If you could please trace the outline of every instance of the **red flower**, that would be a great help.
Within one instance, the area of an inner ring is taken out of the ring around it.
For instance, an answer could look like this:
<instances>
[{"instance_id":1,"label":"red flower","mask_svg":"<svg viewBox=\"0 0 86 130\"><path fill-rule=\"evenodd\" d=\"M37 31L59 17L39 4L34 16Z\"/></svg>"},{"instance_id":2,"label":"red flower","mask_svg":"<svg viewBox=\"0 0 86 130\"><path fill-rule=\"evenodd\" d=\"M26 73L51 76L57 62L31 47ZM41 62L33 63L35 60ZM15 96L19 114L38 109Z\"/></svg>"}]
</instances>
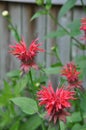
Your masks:
<instances>
[{"instance_id":1,"label":"red flower","mask_svg":"<svg viewBox=\"0 0 86 130\"><path fill-rule=\"evenodd\" d=\"M41 90L37 93L38 101L39 99L39 104L40 106L45 105L45 108L48 114L49 118L49 120L54 120L54 122L55 124L57 120L60 119L64 121L64 122L66 121L66 117L68 114L65 110L66 108L70 108L71 106L71 102L70 104L69 100L74 100L75 98L74 99L75 92L66 90L62 88L58 89L58 87L55 93L52 87L52 84L50 83L47 88L45 86L41 88L43 89Z\"/></svg>"},{"instance_id":2,"label":"red flower","mask_svg":"<svg viewBox=\"0 0 86 130\"><path fill-rule=\"evenodd\" d=\"M61 72L61 76L62 75L66 77L71 88L74 87L80 88L81 87L81 83L83 82L79 81L78 75L79 77L80 72L78 72L76 66L75 67L74 63L70 62L72 63L69 63L63 67L63 68Z\"/></svg>"},{"instance_id":3,"label":"red flower","mask_svg":"<svg viewBox=\"0 0 86 130\"><path fill-rule=\"evenodd\" d=\"M37 55L38 52L45 52L43 51L45 50L38 47L42 45L37 43L38 39L37 39L33 41L31 42L33 43L31 43L29 48L26 47L26 44L24 40L23 39L18 43L17 43L14 45L10 45L10 48L13 50L10 50L10 54L11 53L17 57L21 62L21 69L25 71L25 72L30 71L28 70L32 67L36 69L38 69L38 67L35 62L34 60L36 55Z\"/></svg>"},{"instance_id":4,"label":"red flower","mask_svg":"<svg viewBox=\"0 0 86 130\"><path fill-rule=\"evenodd\" d=\"M81 21L81 25L80 30L86 31L86 18L82 18Z\"/></svg>"},{"instance_id":5,"label":"red flower","mask_svg":"<svg viewBox=\"0 0 86 130\"><path fill-rule=\"evenodd\" d=\"M80 30L83 30L84 32L84 36L80 39L82 40L86 40L86 18L82 18L81 21L81 25Z\"/></svg>"}]
</instances>

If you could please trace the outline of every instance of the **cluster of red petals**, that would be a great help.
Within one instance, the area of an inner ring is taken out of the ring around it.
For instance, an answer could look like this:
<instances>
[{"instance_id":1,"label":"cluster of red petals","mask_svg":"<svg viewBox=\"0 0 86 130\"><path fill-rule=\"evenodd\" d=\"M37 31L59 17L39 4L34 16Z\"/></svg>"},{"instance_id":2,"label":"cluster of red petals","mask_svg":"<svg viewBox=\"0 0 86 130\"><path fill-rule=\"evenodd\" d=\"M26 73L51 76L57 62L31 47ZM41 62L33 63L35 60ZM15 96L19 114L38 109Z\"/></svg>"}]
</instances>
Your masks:
<instances>
[{"instance_id":1,"label":"cluster of red petals","mask_svg":"<svg viewBox=\"0 0 86 130\"><path fill-rule=\"evenodd\" d=\"M34 60L36 55L37 55L38 52L44 52L44 49L38 47L42 45L36 42L39 40L37 39L33 41L32 42L29 47L28 49L26 46L26 44L24 40L23 39L18 43L17 43L14 45L10 45L11 51L10 49L10 53L11 53L17 57L21 62L21 69L25 71L25 72L29 71L31 67L37 69L38 69L38 67L35 62Z\"/></svg>"},{"instance_id":2,"label":"cluster of red petals","mask_svg":"<svg viewBox=\"0 0 86 130\"><path fill-rule=\"evenodd\" d=\"M53 120L55 124L57 121L57 120L61 120L65 122L66 122L66 116L70 114L64 109L72 107L71 106L71 102L70 104L69 100L75 100L74 96L75 94L75 92L66 90L62 87L63 88L57 88L56 92L53 90L52 85L53 84L49 83L48 87L43 86L41 90L39 91L38 91L37 95L39 102L39 104L40 106L44 105L48 115L50 121Z\"/></svg>"},{"instance_id":3,"label":"cluster of red petals","mask_svg":"<svg viewBox=\"0 0 86 130\"><path fill-rule=\"evenodd\" d=\"M75 64L71 62L69 63L63 67L62 72L61 70L61 75L66 77L68 82L70 86L70 88L76 88L74 87L79 88L81 87L81 83L83 82L79 81L79 76L80 72L77 71L77 68Z\"/></svg>"},{"instance_id":4,"label":"cluster of red petals","mask_svg":"<svg viewBox=\"0 0 86 130\"><path fill-rule=\"evenodd\" d=\"M81 25L80 30L86 31L86 18L82 18L81 21Z\"/></svg>"},{"instance_id":5,"label":"cluster of red petals","mask_svg":"<svg viewBox=\"0 0 86 130\"><path fill-rule=\"evenodd\" d=\"M83 30L84 32L84 36L80 39L82 40L86 40L86 18L82 18L81 21L81 25L80 30Z\"/></svg>"}]
</instances>

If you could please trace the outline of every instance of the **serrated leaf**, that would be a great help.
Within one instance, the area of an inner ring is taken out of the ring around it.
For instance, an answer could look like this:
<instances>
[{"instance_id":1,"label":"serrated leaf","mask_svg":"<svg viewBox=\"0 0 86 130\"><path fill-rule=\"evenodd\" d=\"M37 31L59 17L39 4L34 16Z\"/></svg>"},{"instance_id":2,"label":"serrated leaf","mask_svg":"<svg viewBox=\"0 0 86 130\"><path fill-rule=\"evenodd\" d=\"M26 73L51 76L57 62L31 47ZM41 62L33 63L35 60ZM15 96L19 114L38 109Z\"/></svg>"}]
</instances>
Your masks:
<instances>
[{"instance_id":1,"label":"serrated leaf","mask_svg":"<svg viewBox=\"0 0 86 130\"><path fill-rule=\"evenodd\" d=\"M20 107L20 108L24 113L29 114L31 115L36 113L38 111L38 107L37 106L36 101L30 98L24 97L15 97L17 98L12 98L11 101L15 104Z\"/></svg>"},{"instance_id":2,"label":"serrated leaf","mask_svg":"<svg viewBox=\"0 0 86 130\"><path fill-rule=\"evenodd\" d=\"M72 7L74 7L75 4L77 0L67 0L67 1L62 7L60 10L58 17L60 18L66 14Z\"/></svg>"},{"instance_id":3,"label":"serrated leaf","mask_svg":"<svg viewBox=\"0 0 86 130\"><path fill-rule=\"evenodd\" d=\"M37 12L36 12L32 17L30 21L31 21L42 15L48 14L47 13L47 11L45 10L41 10Z\"/></svg>"}]
</instances>

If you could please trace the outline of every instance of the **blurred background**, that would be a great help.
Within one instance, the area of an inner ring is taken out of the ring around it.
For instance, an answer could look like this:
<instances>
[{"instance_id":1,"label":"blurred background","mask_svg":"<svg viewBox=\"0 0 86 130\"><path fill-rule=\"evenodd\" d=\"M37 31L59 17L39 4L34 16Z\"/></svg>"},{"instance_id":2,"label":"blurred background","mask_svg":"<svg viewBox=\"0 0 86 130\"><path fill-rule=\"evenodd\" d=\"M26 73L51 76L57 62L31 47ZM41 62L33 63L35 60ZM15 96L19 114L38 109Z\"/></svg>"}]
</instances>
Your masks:
<instances>
[{"instance_id":1,"label":"blurred background","mask_svg":"<svg viewBox=\"0 0 86 130\"><path fill-rule=\"evenodd\" d=\"M0 81L5 78L6 72L8 72L11 70L13 70L18 69L18 68L20 64L16 58L8 53L9 51L9 45L14 43L15 41L12 34L8 29L8 23L5 18L2 17L2 11L7 10L8 10L10 15L11 15L12 21L15 26L17 26L17 28L19 32L24 38L28 46L31 42L33 40L37 37L39 38L39 41L43 43L43 47L46 49L46 53L38 55L37 60L37 62L42 64L42 63L47 67L49 67L51 64L52 63L56 62L56 58L48 54L49 53L51 52L51 48L56 44L57 44L59 48L59 52L62 63L64 63L64 64L71 60L71 48L72 50L72 57L79 56L77 55L82 55L83 52L79 50L80 49L75 46L71 46L71 44L73 41L68 35L61 38L56 38L58 37L52 38L44 39L44 35L45 36L52 31L54 31L58 29L58 27L51 18L47 15L42 15L34 20L32 21L31 22L31 18L34 14L36 12L42 9L41 8L41 7L36 5L34 0L0 0ZM62 17L59 21L63 26L67 26L66 25L74 20L79 19L83 17L85 17L85 11L83 11L83 9L79 0L78 0L77 4L69 11L68 10L67 14ZM58 13L60 9L65 2L67 0L53 0L53 5L51 9L52 15L56 18L58 19ZM80 36L76 36L76 39L77 37L79 41Z\"/></svg>"}]
</instances>

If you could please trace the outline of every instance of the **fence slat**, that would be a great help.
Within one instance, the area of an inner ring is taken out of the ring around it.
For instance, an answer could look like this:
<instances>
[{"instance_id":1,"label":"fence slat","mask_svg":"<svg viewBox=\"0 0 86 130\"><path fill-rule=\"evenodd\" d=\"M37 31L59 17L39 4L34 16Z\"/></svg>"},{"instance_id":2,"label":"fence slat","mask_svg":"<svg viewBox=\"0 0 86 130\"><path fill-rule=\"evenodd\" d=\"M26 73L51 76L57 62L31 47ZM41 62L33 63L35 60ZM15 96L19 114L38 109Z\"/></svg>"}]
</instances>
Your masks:
<instances>
[{"instance_id":1,"label":"fence slat","mask_svg":"<svg viewBox=\"0 0 86 130\"><path fill-rule=\"evenodd\" d=\"M3 15L0 15L0 75L0 79L3 79L6 73L6 71L10 70L9 69L9 64L8 66L9 62L8 51L8 47L9 33L7 28L7 24L6 20L1 16ZM3 13L1 12L5 9L7 5L2 3L1 5L0 3L0 14Z\"/></svg>"},{"instance_id":2,"label":"fence slat","mask_svg":"<svg viewBox=\"0 0 86 130\"><path fill-rule=\"evenodd\" d=\"M12 20L14 26L16 26L19 33L20 35L21 33L21 28L22 30L21 23L21 15L22 17L21 12L22 9L21 4L15 4L9 3L9 7L7 8L9 8L9 12L11 16ZM10 54L9 53L10 57L10 68L11 70L15 70L17 68L18 70L19 65L20 65L18 61L15 57ZM10 39L10 44L14 44L14 43L16 40L11 32L10 33L10 37L9 35Z\"/></svg>"}]
</instances>

